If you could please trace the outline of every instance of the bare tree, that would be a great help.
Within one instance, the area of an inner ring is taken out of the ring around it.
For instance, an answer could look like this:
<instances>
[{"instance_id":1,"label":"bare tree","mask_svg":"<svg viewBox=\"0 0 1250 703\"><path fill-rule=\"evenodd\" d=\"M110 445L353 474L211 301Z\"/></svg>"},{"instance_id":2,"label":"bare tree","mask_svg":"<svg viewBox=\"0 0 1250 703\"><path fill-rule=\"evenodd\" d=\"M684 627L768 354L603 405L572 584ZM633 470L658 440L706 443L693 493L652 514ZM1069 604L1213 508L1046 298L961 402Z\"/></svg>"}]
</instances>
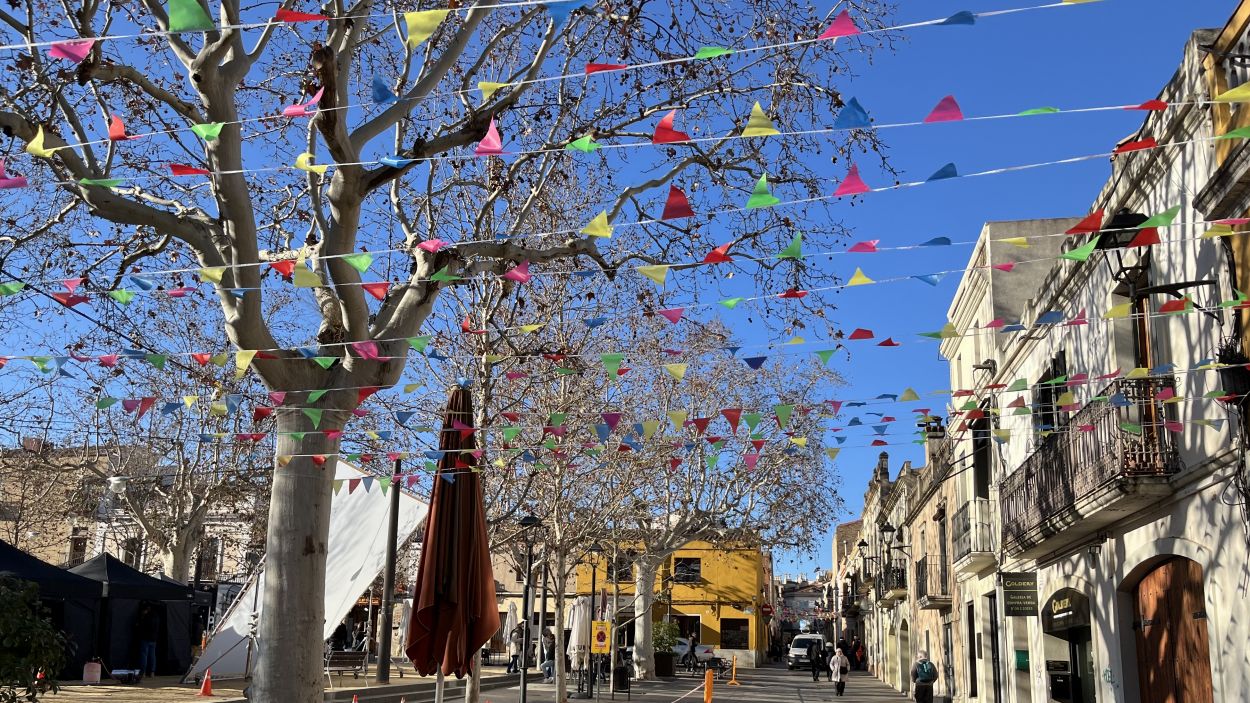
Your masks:
<instances>
[{"instance_id":1,"label":"bare tree","mask_svg":"<svg viewBox=\"0 0 1250 703\"><path fill-rule=\"evenodd\" d=\"M712 242L776 252L801 224L810 242L828 241L839 229L819 204L726 219L714 239L704 220L624 228L609 242L570 234L601 208L613 219L659 209L643 197L676 181L698 193L731 188L737 201L764 170L775 185L800 198L828 192L804 155L826 150L834 160L854 146L875 148L872 134L790 137L760 149L726 139L670 145L650 151L627 169L614 168L602 153L577 163L561 150L572 139L592 132L600 139L643 140L661 113L680 107L683 122L721 134L741 128L753 97L763 100L795 130L823 124L841 102L832 86L848 44L816 43L695 63L679 61L595 79L537 80L545 76L580 74L585 61L665 62L729 40L741 47L816 37L827 19L801 3L767 0L694 7L657 0L575 10L569 23L555 24L542 6L470 5L452 14L427 41L398 47L388 36L398 8L380 0L324 3L330 22L296 30L277 22L248 30L238 0L213 3L222 28L202 33L150 34L169 27L164 2L112 3L66 0L57 7L31 2L0 12L0 21L32 45L49 38L141 34L139 40L102 40L77 67L55 63L40 52L23 53L0 81L0 130L25 146L43 137L35 160L12 159L8 167L38 185L8 227L18 232L4 269L47 278L72 275L91 279L87 289L119 289L136 267L205 267L216 280L221 326L236 349L267 352L251 365L271 390L288 392L291 401L277 412L277 455L293 459L275 469L268 532L265 612L284 615L263 620L255 691L261 699L317 701L321 685L320 637L331 477L314 458L338 453L338 436L365 389L388 388L402 376L410 339L436 310L448 277L496 276L523 260L537 266L576 259L613 277L623 266L700 258ZM306 258L320 280L308 303L271 316L264 301L281 282L266 264ZM400 253L379 265L392 285L378 305L370 302L359 271L345 257L365 249ZM508 160L473 161L465 150L484 137L493 119L523 152ZM336 166L329 176L280 169L302 151L324 153ZM325 91L310 122L266 117L321 89ZM95 139L108 118L122 115L130 129L155 135L133 142ZM808 267L774 264L760 267L761 279L830 278ZM375 74L392 87L399 100L361 109ZM212 174L205 180L167 177L166 163L199 163ZM221 125L220 133L204 142L189 135L191 125ZM877 25L882 7L863 1L861 25ZM490 80L508 84L479 101L473 85ZM456 245L436 251L418 249L421 240L436 237ZM312 338L317 360L298 353ZM396 152L400 160L379 164L378 157ZM333 389L313 402L308 392ZM318 421L302 410L324 410Z\"/></svg>"}]
</instances>

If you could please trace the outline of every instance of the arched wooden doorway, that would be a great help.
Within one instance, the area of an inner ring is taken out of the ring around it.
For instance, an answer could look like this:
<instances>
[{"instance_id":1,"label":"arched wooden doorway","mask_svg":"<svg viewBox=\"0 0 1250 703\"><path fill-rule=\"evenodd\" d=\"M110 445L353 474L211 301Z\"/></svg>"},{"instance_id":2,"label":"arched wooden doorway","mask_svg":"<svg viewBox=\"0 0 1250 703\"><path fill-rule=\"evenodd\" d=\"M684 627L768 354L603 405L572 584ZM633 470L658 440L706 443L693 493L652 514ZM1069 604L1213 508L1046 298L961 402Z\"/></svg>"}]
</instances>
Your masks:
<instances>
[{"instance_id":1,"label":"arched wooden doorway","mask_svg":"<svg viewBox=\"0 0 1250 703\"><path fill-rule=\"evenodd\" d=\"M1141 699L1143 703L1214 703L1209 650L1208 629L1202 567L1194 561L1181 557L1173 557L1159 564L1146 573L1135 590L1134 620Z\"/></svg>"},{"instance_id":2,"label":"arched wooden doorway","mask_svg":"<svg viewBox=\"0 0 1250 703\"><path fill-rule=\"evenodd\" d=\"M910 632L907 620L901 623L899 634L899 650L898 655L899 677L899 690L904 694L909 693L911 682L910 670L911 660L911 649Z\"/></svg>"}]
</instances>

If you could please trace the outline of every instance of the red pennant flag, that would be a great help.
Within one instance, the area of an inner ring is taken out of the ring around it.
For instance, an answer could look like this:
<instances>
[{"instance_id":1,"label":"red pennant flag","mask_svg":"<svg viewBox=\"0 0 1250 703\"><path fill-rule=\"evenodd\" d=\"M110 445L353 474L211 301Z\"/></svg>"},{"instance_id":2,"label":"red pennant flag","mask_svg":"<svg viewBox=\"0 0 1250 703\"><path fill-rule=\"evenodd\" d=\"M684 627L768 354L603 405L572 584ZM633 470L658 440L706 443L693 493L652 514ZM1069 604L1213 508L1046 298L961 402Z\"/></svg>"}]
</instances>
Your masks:
<instances>
[{"instance_id":1,"label":"red pennant flag","mask_svg":"<svg viewBox=\"0 0 1250 703\"><path fill-rule=\"evenodd\" d=\"M136 417L136 420L140 419L146 412L152 408L155 402L155 397L145 397L140 400Z\"/></svg>"},{"instance_id":2,"label":"red pennant flag","mask_svg":"<svg viewBox=\"0 0 1250 703\"><path fill-rule=\"evenodd\" d=\"M740 420L743 410L740 408L728 408L722 409L721 413L730 424L733 434L737 433Z\"/></svg>"},{"instance_id":3,"label":"red pennant flag","mask_svg":"<svg viewBox=\"0 0 1250 703\"><path fill-rule=\"evenodd\" d=\"M683 463L681 458L674 457L670 459L670 470L675 470Z\"/></svg>"},{"instance_id":4,"label":"red pennant flag","mask_svg":"<svg viewBox=\"0 0 1250 703\"><path fill-rule=\"evenodd\" d=\"M512 422L515 422L519 420L519 413L513 412L501 412L502 416Z\"/></svg>"},{"instance_id":5,"label":"red pennant flag","mask_svg":"<svg viewBox=\"0 0 1250 703\"><path fill-rule=\"evenodd\" d=\"M629 67L627 66L629 65L608 63L587 63L585 66L585 74L590 75L599 72L606 72L623 70Z\"/></svg>"},{"instance_id":6,"label":"red pennant flag","mask_svg":"<svg viewBox=\"0 0 1250 703\"><path fill-rule=\"evenodd\" d=\"M866 240L868 241L859 242L851 246L847 251L851 253L878 253L877 245L880 240Z\"/></svg>"},{"instance_id":7,"label":"red pennant flag","mask_svg":"<svg viewBox=\"0 0 1250 703\"><path fill-rule=\"evenodd\" d=\"M122 141L134 139L138 137L131 136L126 133L126 129L121 117L115 114L110 117L110 122L108 128L108 139L111 141Z\"/></svg>"},{"instance_id":8,"label":"red pennant flag","mask_svg":"<svg viewBox=\"0 0 1250 703\"><path fill-rule=\"evenodd\" d=\"M1188 297L1180 300L1174 300L1163 303L1159 310L1160 313L1174 313L1186 311L1192 301Z\"/></svg>"},{"instance_id":9,"label":"red pennant flag","mask_svg":"<svg viewBox=\"0 0 1250 703\"><path fill-rule=\"evenodd\" d=\"M181 164L169 164L168 167L173 176L202 175L211 175L210 171L202 168Z\"/></svg>"},{"instance_id":10,"label":"red pennant flag","mask_svg":"<svg viewBox=\"0 0 1250 703\"><path fill-rule=\"evenodd\" d=\"M670 185L669 191L661 218L663 220L691 217L695 214L690 205L687 197L682 190L674 186Z\"/></svg>"},{"instance_id":11,"label":"red pennant flag","mask_svg":"<svg viewBox=\"0 0 1250 703\"><path fill-rule=\"evenodd\" d=\"M374 394L380 391L380 387L364 387L359 389L358 390L357 406L365 400Z\"/></svg>"},{"instance_id":12,"label":"red pennant flag","mask_svg":"<svg viewBox=\"0 0 1250 703\"><path fill-rule=\"evenodd\" d=\"M708 264L715 264L732 262L733 258L728 255L728 252L733 243L728 243L715 248L708 254L704 258L703 263Z\"/></svg>"},{"instance_id":13,"label":"red pennant flag","mask_svg":"<svg viewBox=\"0 0 1250 703\"><path fill-rule=\"evenodd\" d=\"M685 308L676 308L674 309L670 309L657 311L658 314L666 319L671 323L676 324L681 318Z\"/></svg>"},{"instance_id":14,"label":"red pennant flag","mask_svg":"<svg viewBox=\"0 0 1250 703\"><path fill-rule=\"evenodd\" d=\"M695 426L698 435L702 435L706 430L712 418L708 417L702 418L695 418L687 422Z\"/></svg>"},{"instance_id":15,"label":"red pennant flag","mask_svg":"<svg viewBox=\"0 0 1250 703\"><path fill-rule=\"evenodd\" d=\"M849 337L850 340L857 340L872 339L874 336L873 331L862 328L858 328L853 331Z\"/></svg>"},{"instance_id":16,"label":"red pennant flag","mask_svg":"<svg viewBox=\"0 0 1250 703\"><path fill-rule=\"evenodd\" d=\"M778 298L785 299L801 299L808 295L808 291L798 289L793 287L778 295Z\"/></svg>"},{"instance_id":17,"label":"red pennant flag","mask_svg":"<svg viewBox=\"0 0 1250 703\"><path fill-rule=\"evenodd\" d=\"M1168 102L1156 99L1149 100L1137 106L1125 108L1125 109L1130 110L1159 111L1164 110L1169 106Z\"/></svg>"},{"instance_id":18,"label":"red pennant flag","mask_svg":"<svg viewBox=\"0 0 1250 703\"><path fill-rule=\"evenodd\" d=\"M674 121L677 110L675 109L668 113L661 119L656 128L653 137L653 144L657 144L676 143L689 141L689 137L686 133L678 131L673 128Z\"/></svg>"},{"instance_id":19,"label":"red pennant flag","mask_svg":"<svg viewBox=\"0 0 1250 703\"><path fill-rule=\"evenodd\" d=\"M316 21L326 21L332 18L324 15L300 12L285 9L281 7L277 9L274 19L281 22L288 22L290 23Z\"/></svg>"},{"instance_id":20,"label":"red pennant flag","mask_svg":"<svg viewBox=\"0 0 1250 703\"><path fill-rule=\"evenodd\" d=\"M1014 268L1015 264L1014 262L1006 262L1008 263L996 264L991 266L991 268L997 270L1005 272L1012 272Z\"/></svg>"},{"instance_id":21,"label":"red pennant flag","mask_svg":"<svg viewBox=\"0 0 1250 703\"><path fill-rule=\"evenodd\" d=\"M54 299L65 307L72 307L78 304L86 302L90 299L87 296L79 295L73 293L58 291L51 294Z\"/></svg>"},{"instance_id":22,"label":"red pennant flag","mask_svg":"<svg viewBox=\"0 0 1250 703\"><path fill-rule=\"evenodd\" d=\"M852 36L860 34L861 32L850 17L849 11L843 10L835 19L831 25L817 38L822 39L829 39L848 36Z\"/></svg>"},{"instance_id":23,"label":"red pennant flag","mask_svg":"<svg viewBox=\"0 0 1250 703\"><path fill-rule=\"evenodd\" d=\"M1149 227L1140 230L1128 245L1129 248L1138 247L1142 247L1160 243L1160 239L1157 228Z\"/></svg>"},{"instance_id":24,"label":"red pennant flag","mask_svg":"<svg viewBox=\"0 0 1250 703\"><path fill-rule=\"evenodd\" d=\"M268 417L273 413L274 409L268 406L256 406L253 411L253 421L258 422Z\"/></svg>"},{"instance_id":25,"label":"red pennant flag","mask_svg":"<svg viewBox=\"0 0 1250 703\"><path fill-rule=\"evenodd\" d=\"M473 329L470 316L467 314L461 324L461 329L463 333L470 334L487 334L487 330L481 329Z\"/></svg>"},{"instance_id":26,"label":"red pennant flag","mask_svg":"<svg viewBox=\"0 0 1250 703\"><path fill-rule=\"evenodd\" d=\"M294 267L297 262L293 259L288 259L274 262L269 262L268 266L272 269L277 271L285 278L292 278Z\"/></svg>"},{"instance_id":27,"label":"red pennant flag","mask_svg":"<svg viewBox=\"0 0 1250 703\"><path fill-rule=\"evenodd\" d=\"M210 362L212 354L206 353L192 353L191 355L194 360L201 366L206 366Z\"/></svg>"},{"instance_id":28,"label":"red pennant flag","mask_svg":"<svg viewBox=\"0 0 1250 703\"><path fill-rule=\"evenodd\" d=\"M1115 148L1113 153L1118 154L1154 148L1158 146L1156 140L1152 137L1148 137L1140 140L1125 143Z\"/></svg>"},{"instance_id":29,"label":"red pennant flag","mask_svg":"<svg viewBox=\"0 0 1250 703\"><path fill-rule=\"evenodd\" d=\"M563 361L567 357L561 353L544 353L542 358L558 363Z\"/></svg>"},{"instance_id":30,"label":"red pennant flag","mask_svg":"<svg viewBox=\"0 0 1250 703\"><path fill-rule=\"evenodd\" d=\"M1102 228L1102 223L1105 216L1104 210L1100 209L1087 216L1076 225L1065 232L1069 235L1088 234L1099 232Z\"/></svg>"},{"instance_id":31,"label":"red pennant flag","mask_svg":"<svg viewBox=\"0 0 1250 703\"><path fill-rule=\"evenodd\" d=\"M324 436L328 439L332 441L337 440L343 434L342 430L324 430Z\"/></svg>"},{"instance_id":32,"label":"red pennant flag","mask_svg":"<svg viewBox=\"0 0 1250 703\"><path fill-rule=\"evenodd\" d=\"M388 292L390 286L390 282L370 282L361 284L363 289L378 300L383 300Z\"/></svg>"},{"instance_id":33,"label":"red pennant flag","mask_svg":"<svg viewBox=\"0 0 1250 703\"><path fill-rule=\"evenodd\" d=\"M879 343L877 346L882 347L897 347L901 344L892 339L892 337L887 337L887 339Z\"/></svg>"},{"instance_id":34,"label":"red pennant flag","mask_svg":"<svg viewBox=\"0 0 1250 703\"><path fill-rule=\"evenodd\" d=\"M767 440L761 439L752 439L751 443L756 451L760 451L763 447Z\"/></svg>"},{"instance_id":35,"label":"red pennant flag","mask_svg":"<svg viewBox=\"0 0 1250 703\"><path fill-rule=\"evenodd\" d=\"M888 444L885 440L876 439L872 441L870 446L887 446Z\"/></svg>"}]
</instances>

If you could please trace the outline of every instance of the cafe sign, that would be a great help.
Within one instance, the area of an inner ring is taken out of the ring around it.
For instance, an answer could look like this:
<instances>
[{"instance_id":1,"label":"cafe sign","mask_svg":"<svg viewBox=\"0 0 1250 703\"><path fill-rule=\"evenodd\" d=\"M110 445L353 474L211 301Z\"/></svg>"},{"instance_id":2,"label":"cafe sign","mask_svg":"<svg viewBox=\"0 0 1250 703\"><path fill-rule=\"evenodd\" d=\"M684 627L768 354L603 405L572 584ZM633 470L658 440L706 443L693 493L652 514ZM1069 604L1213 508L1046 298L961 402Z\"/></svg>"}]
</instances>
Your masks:
<instances>
[{"instance_id":1,"label":"cafe sign","mask_svg":"<svg viewBox=\"0 0 1250 703\"><path fill-rule=\"evenodd\" d=\"M1003 594L1005 615L1009 617L1037 617L1039 610L1039 603L1037 587L1037 572L1001 572L1001 579Z\"/></svg>"}]
</instances>

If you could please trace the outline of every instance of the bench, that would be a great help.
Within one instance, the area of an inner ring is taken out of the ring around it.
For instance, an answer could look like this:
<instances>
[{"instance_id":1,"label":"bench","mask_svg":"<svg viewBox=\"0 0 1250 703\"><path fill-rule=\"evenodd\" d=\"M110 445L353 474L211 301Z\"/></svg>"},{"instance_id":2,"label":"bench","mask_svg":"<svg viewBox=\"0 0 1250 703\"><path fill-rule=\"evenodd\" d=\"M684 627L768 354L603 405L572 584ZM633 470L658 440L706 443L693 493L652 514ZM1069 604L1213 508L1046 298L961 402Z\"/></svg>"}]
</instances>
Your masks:
<instances>
[{"instance_id":1,"label":"bench","mask_svg":"<svg viewBox=\"0 0 1250 703\"><path fill-rule=\"evenodd\" d=\"M362 674L365 675L366 686L368 686L367 665L367 651L331 651L325 655L324 673L332 689L334 688L332 675L337 674L341 676L350 672L354 678L359 678Z\"/></svg>"}]
</instances>

